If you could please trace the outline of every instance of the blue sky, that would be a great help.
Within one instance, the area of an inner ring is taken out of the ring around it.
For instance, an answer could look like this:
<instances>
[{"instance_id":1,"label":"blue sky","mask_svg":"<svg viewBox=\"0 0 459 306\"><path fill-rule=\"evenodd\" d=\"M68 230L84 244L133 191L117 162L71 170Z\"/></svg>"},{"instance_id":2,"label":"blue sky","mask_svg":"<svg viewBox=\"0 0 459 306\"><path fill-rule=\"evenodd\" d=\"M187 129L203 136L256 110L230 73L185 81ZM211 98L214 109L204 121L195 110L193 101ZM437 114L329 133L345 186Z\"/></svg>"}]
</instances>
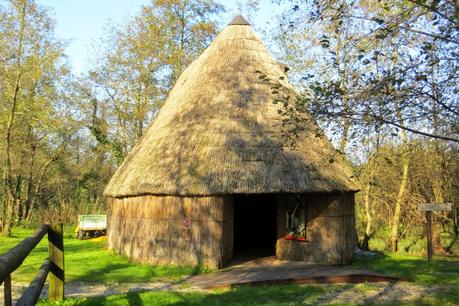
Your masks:
<instances>
[{"instance_id":1,"label":"blue sky","mask_svg":"<svg viewBox=\"0 0 459 306\"><path fill-rule=\"evenodd\" d=\"M38 3L49 8L52 16L56 21L56 36L69 42L66 52L73 71L77 73L85 72L89 67L87 66L88 50L91 42L104 34L104 29L108 22L121 23L137 13L142 5L151 2L148 0L37 0ZM275 6L268 0L260 0L260 9L251 20L256 29L261 30L265 30L272 26L273 22L273 18L278 11ZM231 20L233 16L239 13L237 1L222 0L220 2L228 9L222 16L222 26ZM261 31L257 32L262 36Z\"/></svg>"}]
</instances>

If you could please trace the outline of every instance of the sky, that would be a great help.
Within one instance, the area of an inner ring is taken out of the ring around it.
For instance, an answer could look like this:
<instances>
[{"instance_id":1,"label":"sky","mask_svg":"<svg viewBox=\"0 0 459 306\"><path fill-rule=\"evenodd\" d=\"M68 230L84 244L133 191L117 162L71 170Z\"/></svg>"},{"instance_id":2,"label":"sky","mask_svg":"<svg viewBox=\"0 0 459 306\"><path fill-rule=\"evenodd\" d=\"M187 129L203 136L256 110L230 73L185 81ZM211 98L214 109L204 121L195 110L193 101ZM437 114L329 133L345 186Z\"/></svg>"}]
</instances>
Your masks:
<instances>
[{"instance_id":1,"label":"sky","mask_svg":"<svg viewBox=\"0 0 459 306\"><path fill-rule=\"evenodd\" d=\"M103 36L106 25L110 22L117 24L124 22L137 13L142 5L148 4L151 0L36 0L39 4L50 8L50 14L56 21L56 33L57 38L65 40L69 43L65 51L73 71L76 74L83 73L89 69L88 65L88 53L92 42ZM278 12L277 6L272 4L270 0L260 0L260 9L250 19L254 27L263 39L263 30L269 29L273 24L274 17ZM220 1L226 8L226 12L222 14L221 19L222 26L229 22L236 14L241 13L238 8L238 1L222 0Z\"/></svg>"}]
</instances>

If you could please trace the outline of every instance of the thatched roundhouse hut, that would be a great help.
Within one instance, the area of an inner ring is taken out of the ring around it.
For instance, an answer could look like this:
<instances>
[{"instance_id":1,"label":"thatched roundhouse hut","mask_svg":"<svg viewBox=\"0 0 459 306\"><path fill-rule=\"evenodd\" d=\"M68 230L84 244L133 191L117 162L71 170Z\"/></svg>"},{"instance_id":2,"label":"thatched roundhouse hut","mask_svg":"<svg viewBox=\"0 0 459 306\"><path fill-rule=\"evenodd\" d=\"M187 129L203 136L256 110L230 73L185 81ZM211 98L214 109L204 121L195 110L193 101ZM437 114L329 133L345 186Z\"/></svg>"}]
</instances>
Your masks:
<instances>
[{"instance_id":1,"label":"thatched roundhouse hut","mask_svg":"<svg viewBox=\"0 0 459 306\"><path fill-rule=\"evenodd\" d=\"M302 122L303 129L293 133L283 103L273 103L281 96L291 100L295 99L296 93L286 79L285 67L276 62L248 23L239 15L222 31L205 51L182 74L171 91L164 105L140 141L132 150L112 178L105 191L109 204L108 247L139 262L155 264L205 265L211 267L221 267L235 256L263 250L280 258L332 264L347 263L352 259L356 242L354 219L354 194L358 188L351 178L351 171L313 121ZM296 231L300 240L287 240L283 238L290 231Z\"/></svg>"}]
</instances>

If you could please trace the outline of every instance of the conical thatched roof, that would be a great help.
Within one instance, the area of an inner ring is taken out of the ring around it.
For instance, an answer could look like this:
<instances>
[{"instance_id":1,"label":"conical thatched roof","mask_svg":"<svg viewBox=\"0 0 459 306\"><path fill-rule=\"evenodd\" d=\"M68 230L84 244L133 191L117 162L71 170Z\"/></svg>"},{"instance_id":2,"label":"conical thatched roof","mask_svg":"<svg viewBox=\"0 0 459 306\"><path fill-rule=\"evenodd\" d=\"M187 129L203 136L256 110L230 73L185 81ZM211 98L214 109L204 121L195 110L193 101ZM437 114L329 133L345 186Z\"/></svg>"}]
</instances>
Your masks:
<instances>
[{"instance_id":1,"label":"conical thatched roof","mask_svg":"<svg viewBox=\"0 0 459 306\"><path fill-rule=\"evenodd\" d=\"M352 179L350 170L325 137L317 137L317 127L314 122L305 123L306 131L302 132L294 148L285 144L285 130L282 126L282 106L273 102L279 94L273 93L272 79L281 85L276 91L294 97L295 93L285 77L284 70L272 57L259 38L245 20L238 17L226 27L206 50L182 74L171 91L164 105L143 137L132 150L112 178L104 192L107 197L118 197L151 194L186 195L202 195L244 193L291 193L353 191L359 189Z\"/></svg>"}]
</instances>

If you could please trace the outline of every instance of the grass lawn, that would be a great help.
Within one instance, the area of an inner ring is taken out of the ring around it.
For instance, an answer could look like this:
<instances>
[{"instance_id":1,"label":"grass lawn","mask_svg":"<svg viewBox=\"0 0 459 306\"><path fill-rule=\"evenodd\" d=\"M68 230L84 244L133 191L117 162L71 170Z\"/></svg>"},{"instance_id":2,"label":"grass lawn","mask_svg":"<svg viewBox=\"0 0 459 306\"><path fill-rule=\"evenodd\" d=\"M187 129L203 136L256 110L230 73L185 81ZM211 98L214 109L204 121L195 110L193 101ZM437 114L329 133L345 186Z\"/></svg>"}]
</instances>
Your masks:
<instances>
[{"instance_id":1,"label":"grass lawn","mask_svg":"<svg viewBox=\"0 0 459 306\"><path fill-rule=\"evenodd\" d=\"M79 240L75 238L71 227L66 227L64 236L66 282L73 282L77 281L86 282L120 283L127 282L146 282L162 280L167 281L178 280L184 276L200 272L198 268L188 267L160 266L154 266L131 263L126 257L117 255L113 252L106 249L106 241L102 239ZM48 257L47 240L46 235L26 259L19 269L12 276L12 282L30 282L33 278L36 272L43 262ZM13 233L13 237L9 238L0 235L0 255L13 247L25 238L33 234L34 230L28 229L14 228Z\"/></svg>"},{"instance_id":2,"label":"grass lawn","mask_svg":"<svg viewBox=\"0 0 459 306\"><path fill-rule=\"evenodd\" d=\"M434 256L433 261L428 264L426 257L416 256L404 254L392 253L388 253L374 258L360 258L353 263L351 267L359 269L364 269L389 275L403 277L418 284L429 285L435 285L439 284L447 286L450 285L459 289L459 257L454 257Z\"/></svg>"},{"instance_id":3,"label":"grass lawn","mask_svg":"<svg viewBox=\"0 0 459 306\"><path fill-rule=\"evenodd\" d=\"M95 306L102 305L262 305L299 304L314 300L326 292L325 287L311 286L262 286L260 287L246 287L230 290L216 290L209 293L188 292L186 293L179 292L163 291L136 293L88 299L79 299L69 300L61 305L82 305L87 306L91 305ZM44 301L41 305L47 305Z\"/></svg>"},{"instance_id":4,"label":"grass lawn","mask_svg":"<svg viewBox=\"0 0 459 306\"><path fill-rule=\"evenodd\" d=\"M105 297L74 299L67 300L61 305L80 305L84 306L109 305L301 305L313 305L319 302L328 304L328 299L323 300L324 296L354 294L365 296L381 289L384 284L372 283L365 283L361 284L307 285L293 285L248 287L236 288L229 290L216 290L208 292L194 292L156 291L124 294ZM435 286L435 290L429 291L418 298L410 301L400 301L389 305L436 305L440 306L459 305L459 258L435 257L433 264L427 264L425 257L397 254L386 254L373 258L365 258L356 260L350 268L361 268L391 275L402 276L410 279L409 285L421 285L428 288ZM340 303L336 304L331 300L332 305L355 305L351 303ZM371 305L371 299L360 304L365 305ZM45 300L40 305L47 305Z\"/></svg>"},{"instance_id":5,"label":"grass lawn","mask_svg":"<svg viewBox=\"0 0 459 306\"><path fill-rule=\"evenodd\" d=\"M261 286L257 287L236 288L229 290L217 290L205 292L187 291L164 291L136 292L104 297L68 299L60 305L300 305L313 305L319 302L334 302L323 298L328 296L354 294L364 297L381 289L382 284L367 283L365 284L306 285ZM128 259L105 249L105 241L89 240L81 241L73 238L71 228L67 228L65 236L66 264L66 275L67 281L114 283L132 282L169 281L177 280L186 275L199 273L199 268L157 267L130 263ZM428 264L424 257L399 254L386 254L371 258L360 258L349 267L368 270L395 276L401 276L410 280L409 284L437 289L421 295L417 299L406 302L398 302L394 305L459 305L459 257L435 257L433 263ZM47 242L45 238L27 259L21 267L13 276L13 281L29 282L47 254ZM32 233L34 230L16 229L13 238L0 237L0 253L4 252ZM41 301L38 305L48 305L46 301ZM360 304L372 304L370 300ZM339 305L353 305L349 303L339 303Z\"/></svg>"},{"instance_id":6,"label":"grass lawn","mask_svg":"<svg viewBox=\"0 0 459 306\"><path fill-rule=\"evenodd\" d=\"M365 296L366 292L374 291L378 284L344 284L342 285L310 285L304 286L296 285L245 287L228 290L217 290L205 293L195 292L155 291L117 295L93 298L69 299L59 305L99 306L106 305L229 305L316 305L319 303L329 305L355 305L355 303L335 303L323 297L332 294L336 291L337 295L348 292L354 291L354 294ZM430 305L447 306L458 305L459 295L451 292L444 292L442 291L407 302L390 302L389 305ZM371 299L359 304L362 305L372 305ZM45 301L41 301L38 305L50 305Z\"/></svg>"}]
</instances>

